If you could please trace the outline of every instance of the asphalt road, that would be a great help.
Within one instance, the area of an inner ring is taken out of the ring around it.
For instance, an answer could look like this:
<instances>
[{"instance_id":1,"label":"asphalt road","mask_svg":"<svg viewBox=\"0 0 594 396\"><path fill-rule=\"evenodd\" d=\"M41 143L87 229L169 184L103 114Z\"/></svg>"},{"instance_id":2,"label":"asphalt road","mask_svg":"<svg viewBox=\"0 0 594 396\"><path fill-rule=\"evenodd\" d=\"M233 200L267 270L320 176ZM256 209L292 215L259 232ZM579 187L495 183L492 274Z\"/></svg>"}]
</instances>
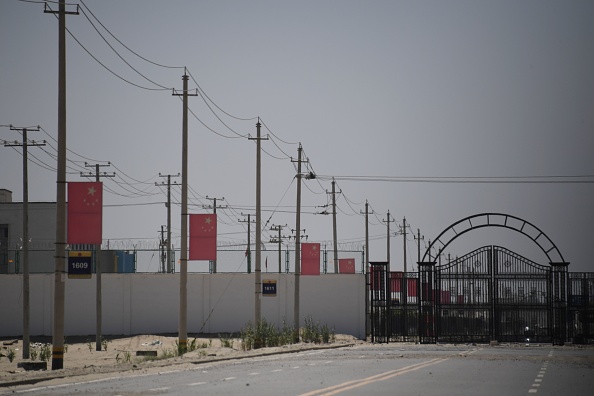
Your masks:
<instances>
[{"instance_id":1,"label":"asphalt road","mask_svg":"<svg viewBox=\"0 0 594 396\"><path fill-rule=\"evenodd\" d=\"M390 344L386 345L368 345L345 348L303 352L198 365L189 369L180 370L173 366L155 374L131 373L122 377L118 375L91 381L73 378L54 385L43 384L31 385L1 390L0 394L57 395L193 395L197 394L216 395L354 395L369 394L392 395L563 395L592 395L594 387L594 348L511 345L507 346L431 345Z\"/></svg>"}]
</instances>

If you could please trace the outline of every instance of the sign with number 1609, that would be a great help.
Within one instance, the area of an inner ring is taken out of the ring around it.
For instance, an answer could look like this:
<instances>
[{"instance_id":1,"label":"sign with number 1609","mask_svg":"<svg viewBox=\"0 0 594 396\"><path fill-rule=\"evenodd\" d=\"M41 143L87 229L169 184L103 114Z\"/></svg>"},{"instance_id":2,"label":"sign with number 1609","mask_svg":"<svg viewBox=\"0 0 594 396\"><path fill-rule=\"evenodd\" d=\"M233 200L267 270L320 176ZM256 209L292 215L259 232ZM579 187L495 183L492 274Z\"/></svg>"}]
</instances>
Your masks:
<instances>
[{"instance_id":1,"label":"sign with number 1609","mask_svg":"<svg viewBox=\"0 0 594 396\"><path fill-rule=\"evenodd\" d=\"M68 261L68 277L76 279L88 279L92 277L92 255L90 251L70 251Z\"/></svg>"}]
</instances>

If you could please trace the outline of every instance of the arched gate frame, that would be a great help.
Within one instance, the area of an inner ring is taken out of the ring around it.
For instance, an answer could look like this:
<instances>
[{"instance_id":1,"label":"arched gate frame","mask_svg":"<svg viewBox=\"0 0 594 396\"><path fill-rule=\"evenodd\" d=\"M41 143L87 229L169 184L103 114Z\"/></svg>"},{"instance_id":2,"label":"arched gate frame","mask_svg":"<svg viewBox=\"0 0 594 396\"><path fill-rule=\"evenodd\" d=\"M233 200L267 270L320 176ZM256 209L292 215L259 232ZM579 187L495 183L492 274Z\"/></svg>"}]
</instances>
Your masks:
<instances>
[{"instance_id":1,"label":"arched gate frame","mask_svg":"<svg viewBox=\"0 0 594 396\"><path fill-rule=\"evenodd\" d=\"M518 217L499 213L482 213L462 219L445 229L428 247L419 266L418 284L419 294L418 304L419 316L418 328L420 343L435 343L439 340L448 341L523 341L527 338L540 342L551 342L560 346L567 340L567 274L568 264L550 238L534 225ZM445 248L458 237L470 231L485 227L501 227L521 233L536 243L549 259L549 267L540 265L506 249L498 247L487 247L476 250L453 263L443 265L433 260L431 253L434 249L440 259Z\"/></svg>"}]
</instances>

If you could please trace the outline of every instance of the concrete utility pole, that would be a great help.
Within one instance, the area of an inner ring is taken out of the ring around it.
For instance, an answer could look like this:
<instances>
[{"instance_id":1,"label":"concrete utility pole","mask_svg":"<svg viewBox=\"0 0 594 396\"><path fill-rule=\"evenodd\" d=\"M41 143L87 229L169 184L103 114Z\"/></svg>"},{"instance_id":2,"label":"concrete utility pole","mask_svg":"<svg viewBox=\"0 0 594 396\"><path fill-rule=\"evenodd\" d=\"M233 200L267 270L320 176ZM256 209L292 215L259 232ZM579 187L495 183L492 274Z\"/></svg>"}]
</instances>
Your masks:
<instances>
[{"instance_id":1,"label":"concrete utility pole","mask_svg":"<svg viewBox=\"0 0 594 396\"><path fill-rule=\"evenodd\" d=\"M155 183L156 186L167 186L167 201L166 205L167 209L167 241L166 239L167 247L167 264L166 269L168 274L173 272L172 266L172 262L171 233L171 179L173 177L178 177L180 176L179 172L177 175L163 175L159 172L159 177L167 177L167 183L162 182L160 183ZM178 184L174 182L173 184Z\"/></svg>"},{"instance_id":2,"label":"concrete utility pole","mask_svg":"<svg viewBox=\"0 0 594 396\"><path fill-rule=\"evenodd\" d=\"M370 276L369 264L370 260L369 251L369 223L368 218L369 214L369 205L366 199L365 208L365 251L366 255L365 264L365 272L367 280L366 282L365 301L365 306L366 318L365 322L366 328L366 337L369 333L370 324L367 316L370 312L369 308L370 304L369 297L370 299L370 292L369 288ZM373 210L371 213L373 214Z\"/></svg>"},{"instance_id":3,"label":"concrete utility pole","mask_svg":"<svg viewBox=\"0 0 594 396\"><path fill-rule=\"evenodd\" d=\"M369 205L367 200L366 199L365 207L365 211L360 213L365 215L365 252L366 256L365 265L365 273L368 274L369 272L369 264L370 260L369 249L369 223L368 218L369 214L373 214L374 212L373 211L369 212Z\"/></svg>"},{"instance_id":4,"label":"concrete utility pole","mask_svg":"<svg viewBox=\"0 0 594 396\"><path fill-rule=\"evenodd\" d=\"M217 198L210 198L206 195L206 199L214 201L212 206L208 205L203 205L203 208L208 209L213 209L213 213L216 214L216 212L217 208L222 209L228 208L227 207L227 205L223 206L217 206ZM217 264L216 260L211 260L210 264L211 272L212 273L217 273ZM224 197L220 198L219 199L219 200L224 201Z\"/></svg>"},{"instance_id":5,"label":"concrete utility pole","mask_svg":"<svg viewBox=\"0 0 594 396\"><path fill-rule=\"evenodd\" d=\"M400 228L400 232L403 236L403 242L404 260L404 264L403 269L404 267L404 273L408 272L407 271L407 256L406 237L407 233L406 226L406 219L404 216L402 225Z\"/></svg>"},{"instance_id":6,"label":"concrete utility pole","mask_svg":"<svg viewBox=\"0 0 594 396\"><path fill-rule=\"evenodd\" d=\"M337 235L336 212L336 198L335 181L333 177L332 182L332 200L333 232L333 254L334 268L334 272L336 275L339 271L337 239ZM341 193L341 191L338 192Z\"/></svg>"},{"instance_id":7,"label":"concrete utility pole","mask_svg":"<svg viewBox=\"0 0 594 396\"><path fill-rule=\"evenodd\" d=\"M282 264L281 266L282 258L281 252L282 250L282 238L283 238L281 234L284 227L287 227L286 223L284 226L280 225L274 225L269 229L272 231L278 231L278 236L276 239L272 238L270 239L270 243L278 243L278 268L279 274L282 273Z\"/></svg>"},{"instance_id":8,"label":"concrete utility pole","mask_svg":"<svg viewBox=\"0 0 594 396\"><path fill-rule=\"evenodd\" d=\"M237 220L241 223L247 223L248 227L247 232L247 247L246 251L247 261L247 271L249 275L251 272L251 223L256 223L250 219L252 215L248 214L247 215L248 218L246 222L246 220ZM243 216L247 216L246 215L242 213Z\"/></svg>"},{"instance_id":9,"label":"concrete utility pole","mask_svg":"<svg viewBox=\"0 0 594 396\"><path fill-rule=\"evenodd\" d=\"M300 283L301 265L300 261L301 257L300 253L300 236L301 228L300 224L301 204L301 182L302 174L301 176L302 153L303 150L300 142L298 149L297 170L297 191L296 214L296 225L295 248L295 275L294 298L294 321L295 341L299 343L300 315L299 311L300 307L299 301L300 297Z\"/></svg>"},{"instance_id":10,"label":"concrete utility pole","mask_svg":"<svg viewBox=\"0 0 594 396\"><path fill-rule=\"evenodd\" d=\"M165 232L165 226L163 225L162 224L159 232L160 234L160 241L159 246L160 250L161 268L161 273L165 273L166 271L166 264L167 256L165 251L166 241L164 236Z\"/></svg>"},{"instance_id":11,"label":"concrete utility pole","mask_svg":"<svg viewBox=\"0 0 594 396\"><path fill-rule=\"evenodd\" d=\"M406 237L407 233L406 226L406 220L404 216L402 225L400 231L403 236L404 263L404 269L403 276L404 280L403 289L403 294L404 296L403 303L406 307L408 300L408 291L407 268L407 256Z\"/></svg>"},{"instance_id":12,"label":"concrete utility pole","mask_svg":"<svg viewBox=\"0 0 594 396\"><path fill-rule=\"evenodd\" d=\"M415 240L417 241L418 253L417 263L420 262L420 256L421 252L420 241L423 240L424 240L424 236L421 236L420 233L420 229L418 229L417 236L414 236Z\"/></svg>"},{"instance_id":13,"label":"concrete utility pole","mask_svg":"<svg viewBox=\"0 0 594 396\"><path fill-rule=\"evenodd\" d=\"M78 4L76 12L67 12L65 0L59 0L59 8L57 12L50 9L46 2L44 13L58 13L58 26L59 34L58 57L58 134L57 167L56 234L54 289L54 305L52 343L52 370L62 369L64 357L64 326L65 292L66 256L66 42L65 38L66 28L66 14L78 15Z\"/></svg>"},{"instance_id":14,"label":"concrete utility pole","mask_svg":"<svg viewBox=\"0 0 594 396\"><path fill-rule=\"evenodd\" d=\"M256 239L256 253L255 276L255 324L258 325L261 320L261 238L261 140L268 140L268 137L264 138L261 137L261 124L259 118L256 125L257 133L257 138L248 138L251 140L256 140L257 151L256 162L256 229L255 233Z\"/></svg>"},{"instance_id":15,"label":"concrete utility pole","mask_svg":"<svg viewBox=\"0 0 594 396\"><path fill-rule=\"evenodd\" d=\"M387 216L387 220L381 220L386 223L387 227L387 274L389 277L390 271L391 273L390 258L390 223L395 221L394 219L390 220L390 213L388 209Z\"/></svg>"},{"instance_id":16,"label":"concrete utility pole","mask_svg":"<svg viewBox=\"0 0 594 396\"><path fill-rule=\"evenodd\" d=\"M101 340L102 336L102 296L101 273L101 243L95 246L95 255L96 277L96 351L102 351L102 346ZM104 172L100 174L99 167L110 166L110 163L102 165L98 164L93 165L85 163L85 167L95 167L95 181L100 183L100 177L114 177L115 173L107 174L109 173ZM84 173L80 172L80 177L92 177L93 173Z\"/></svg>"},{"instance_id":17,"label":"concrete utility pole","mask_svg":"<svg viewBox=\"0 0 594 396\"><path fill-rule=\"evenodd\" d=\"M22 355L23 359L28 359L30 350L30 308L29 263L29 231L28 186L28 146L44 146L47 142L39 143L34 141L28 142L27 131L39 131L40 127L19 128L10 125L10 130L20 131L22 134L22 143L5 143L4 147L23 147L23 214L22 223L23 259L22 258L23 265L23 348Z\"/></svg>"},{"instance_id":18,"label":"concrete utility pole","mask_svg":"<svg viewBox=\"0 0 594 396\"><path fill-rule=\"evenodd\" d=\"M183 93L178 93L174 90L172 96L182 96L182 183L181 192L182 197L181 220L181 241L180 264L180 297L178 341L179 352L183 354L187 351L187 272L188 250L188 150L188 96L198 96L197 91L193 94L188 94L188 76L185 72L182 77L183 85Z\"/></svg>"}]
</instances>

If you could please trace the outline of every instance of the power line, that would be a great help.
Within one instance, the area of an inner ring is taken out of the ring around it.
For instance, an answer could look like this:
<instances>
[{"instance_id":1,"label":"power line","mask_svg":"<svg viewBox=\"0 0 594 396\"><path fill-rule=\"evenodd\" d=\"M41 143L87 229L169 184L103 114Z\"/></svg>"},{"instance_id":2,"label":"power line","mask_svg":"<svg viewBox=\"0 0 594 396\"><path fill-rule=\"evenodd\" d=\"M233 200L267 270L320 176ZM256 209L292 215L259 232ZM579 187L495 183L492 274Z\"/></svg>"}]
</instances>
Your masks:
<instances>
[{"instance_id":1,"label":"power line","mask_svg":"<svg viewBox=\"0 0 594 396\"><path fill-rule=\"evenodd\" d=\"M551 175L543 176L503 176L481 177L447 176L441 177L409 176L341 176L317 175L320 180L329 180L333 178L340 180L353 181L376 182L411 183L435 183L458 184L589 184L594 183L594 175L561 175L555 176Z\"/></svg>"},{"instance_id":2,"label":"power line","mask_svg":"<svg viewBox=\"0 0 594 396\"><path fill-rule=\"evenodd\" d=\"M115 54L129 67L135 72L143 78L149 82L163 89L168 90L169 88L155 82L147 77L141 73L122 57L100 32L91 20L84 10L84 8L81 8L83 14L97 33Z\"/></svg>"},{"instance_id":3,"label":"power line","mask_svg":"<svg viewBox=\"0 0 594 396\"><path fill-rule=\"evenodd\" d=\"M68 28L64 28L68 33L81 47L86 53L90 56L100 65L113 75L123 81L131 85L141 89L152 91L160 91L169 90L169 88L151 88L140 85L132 82L124 78L113 71L109 68L103 63L86 48ZM46 8L52 13L57 13L50 8L46 2ZM55 17L58 18L58 16Z\"/></svg>"},{"instance_id":4,"label":"power line","mask_svg":"<svg viewBox=\"0 0 594 396\"><path fill-rule=\"evenodd\" d=\"M201 87L190 72L189 73L189 69L187 72L190 76L193 81L196 85L198 89L215 107L228 116L235 119L243 121L250 121L258 119L258 117L245 118L241 118L228 113L215 103L206 93Z\"/></svg>"},{"instance_id":5,"label":"power line","mask_svg":"<svg viewBox=\"0 0 594 396\"><path fill-rule=\"evenodd\" d=\"M121 45L126 49L139 58L147 62L160 67L164 68L179 69L183 69L185 66L171 66L160 64L156 62L150 60L140 55L131 49L127 46L114 35L111 32L93 13L84 2L80 0L81 3L93 17L103 28L106 32L110 35Z\"/></svg>"}]
</instances>

